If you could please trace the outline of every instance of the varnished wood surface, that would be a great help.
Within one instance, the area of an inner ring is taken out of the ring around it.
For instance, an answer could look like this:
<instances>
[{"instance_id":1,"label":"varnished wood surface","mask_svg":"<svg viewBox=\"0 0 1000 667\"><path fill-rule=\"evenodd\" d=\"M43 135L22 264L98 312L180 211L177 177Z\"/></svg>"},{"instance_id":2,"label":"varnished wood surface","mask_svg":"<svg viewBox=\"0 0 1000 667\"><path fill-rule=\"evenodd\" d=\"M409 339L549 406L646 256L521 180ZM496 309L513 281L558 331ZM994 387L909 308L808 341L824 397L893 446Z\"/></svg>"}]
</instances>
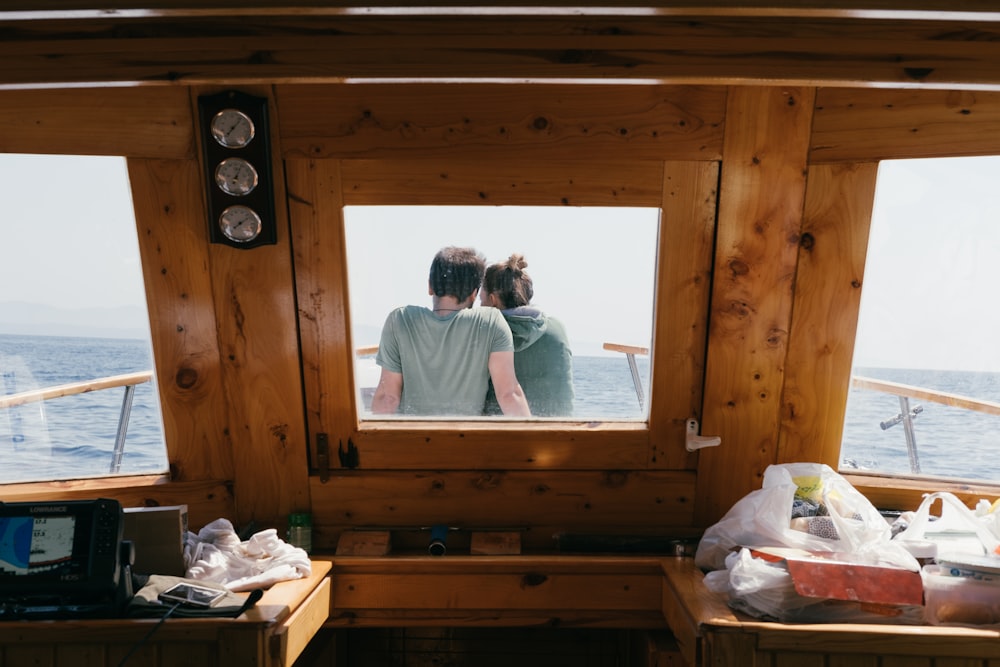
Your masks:
<instances>
[{"instance_id":1,"label":"varnished wood surface","mask_svg":"<svg viewBox=\"0 0 1000 667\"><path fill-rule=\"evenodd\" d=\"M725 594L711 593L703 584L704 576L690 558L662 559L665 582L664 613L689 664L706 664L739 667L752 664L776 667L804 664L821 664L842 667L887 667L950 667L959 665L985 667L1000 659L1000 633L994 628L866 623L800 624L766 622L729 610Z\"/></svg>"},{"instance_id":2,"label":"varnished wood surface","mask_svg":"<svg viewBox=\"0 0 1000 667\"><path fill-rule=\"evenodd\" d=\"M333 557L331 617L328 626L378 626L444 624L491 626L555 625L566 627L664 627L659 586L662 575L658 558L601 556L424 556L377 558L367 557Z\"/></svg>"},{"instance_id":3,"label":"varnished wood surface","mask_svg":"<svg viewBox=\"0 0 1000 667\"><path fill-rule=\"evenodd\" d=\"M414 21L413 13L358 11L309 15L295 10L271 10L236 14L180 12L158 19L143 12L36 15L0 14L5 40L0 46L0 86L85 85L100 82L170 86L224 81L240 85L271 82L332 82L372 78L420 80L429 78L531 80L617 80L635 78L671 84L775 85L875 86L1000 89L1000 48L995 40L996 14L879 14L718 11L690 11L682 15L644 11L590 15L580 12L495 13L483 19L470 12L432 12Z\"/></svg>"},{"instance_id":4,"label":"varnished wood surface","mask_svg":"<svg viewBox=\"0 0 1000 667\"><path fill-rule=\"evenodd\" d=\"M891 90L821 88L817 91L816 108L811 135L810 163L843 162L852 163L894 159L988 155L1000 153L1000 95L992 91L968 90Z\"/></svg>"},{"instance_id":5,"label":"varnished wood surface","mask_svg":"<svg viewBox=\"0 0 1000 667\"><path fill-rule=\"evenodd\" d=\"M810 168L801 236L781 414L782 419L778 459L785 461L817 460L838 463L854 349L854 339L864 277L869 224L875 193L877 166L874 162L849 165L818 165Z\"/></svg>"},{"instance_id":6,"label":"varnished wood surface","mask_svg":"<svg viewBox=\"0 0 1000 667\"><path fill-rule=\"evenodd\" d=\"M283 110L281 122L283 149L288 156L319 158L331 157L375 159L417 154L420 160L459 156L466 159L487 155L492 163L505 158L577 162L582 146L586 146L584 165L625 158L634 164L655 160L717 160L721 155L725 88L720 86L651 86L591 84L586 86L538 85L523 88L514 96L509 85L480 83L457 86L450 84L419 84L416 90L409 86L351 85L347 97L336 86L280 85L275 92Z\"/></svg>"},{"instance_id":7,"label":"varnished wood surface","mask_svg":"<svg viewBox=\"0 0 1000 667\"><path fill-rule=\"evenodd\" d=\"M814 95L813 89L777 88L739 88L730 91L719 205L719 219L705 381L704 418L701 432L722 437L721 446L700 450L696 513L707 524L722 516L737 499L759 486L765 468L777 459L781 403L806 181L806 161Z\"/></svg>"},{"instance_id":8,"label":"varnished wood surface","mask_svg":"<svg viewBox=\"0 0 1000 667\"><path fill-rule=\"evenodd\" d=\"M997 13L978 0L911 0L904 6L893 0L775 0L771 2L728 0L712 0L694 5L682 0L653 0L643 4L643 13L663 15L686 15L708 12L735 15L771 15L776 14L835 16L847 16L871 14L884 16L917 14L929 17L978 16L989 18ZM536 9L536 4L525 0L494 2L479 0L443 0L430 5L419 3L402 4L392 0L377 0L361 4L351 2L303 1L285 4L283 12L305 15L352 13L363 11L391 14L447 14L471 10L483 14L495 13L628 15L636 11L630 6L617 7L604 2L572 2L568 0L550 0L541 12ZM148 0L140 6L154 15L183 15L256 13L273 7L273 0L213 0L199 4L196 9L182 0ZM97 14L89 0L12 0L5 5L5 10L18 13L39 12L62 12L90 10ZM107 0L102 6L101 14L113 9L124 13L137 6L134 0Z\"/></svg>"},{"instance_id":9,"label":"varnished wood surface","mask_svg":"<svg viewBox=\"0 0 1000 667\"><path fill-rule=\"evenodd\" d=\"M376 471L334 471L327 484L310 477L314 519L314 542L320 548L332 551L341 532L353 526L367 527L394 526L417 528L440 524L471 529L523 530L522 542L530 549L555 549L554 535L561 531L588 534L640 534L683 537L692 523L694 483L693 473L672 471L626 472L563 472L557 475L541 472L464 471L419 473Z\"/></svg>"},{"instance_id":10,"label":"varnished wood surface","mask_svg":"<svg viewBox=\"0 0 1000 667\"><path fill-rule=\"evenodd\" d=\"M170 618L158 625L158 619L96 619L0 622L0 664L11 665L47 664L56 667L101 667L118 664L138 646L128 662L156 667L190 664L192 660L205 660L205 664L233 666L256 665L263 667L290 664L301 651L304 632L312 636L329 612L329 561L318 560L313 563L311 576L296 580L280 582L269 588L255 606L237 618ZM146 639L155 624L155 634Z\"/></svg>"}]
</instances>

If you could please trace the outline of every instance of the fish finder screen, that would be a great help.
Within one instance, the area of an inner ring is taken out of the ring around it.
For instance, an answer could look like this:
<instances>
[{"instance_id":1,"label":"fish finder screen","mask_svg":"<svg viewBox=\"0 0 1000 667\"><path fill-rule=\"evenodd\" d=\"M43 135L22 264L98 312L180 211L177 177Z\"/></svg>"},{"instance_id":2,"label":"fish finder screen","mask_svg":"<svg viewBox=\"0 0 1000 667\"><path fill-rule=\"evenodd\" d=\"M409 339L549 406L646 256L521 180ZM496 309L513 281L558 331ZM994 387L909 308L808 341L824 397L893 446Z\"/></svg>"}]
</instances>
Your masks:
<instances>
[{"instance_id":1,"label":"fish finder screen","mask_svg":"<svg viewBox=\"0 0 1000 667\"><path fill-rule=\"evenodd\" d=\"M9 516L0 518L0 575L36 575L40 574L61 575L60 570L73 569L73 552L76 516Z\"/></svg>"}]
</instances>

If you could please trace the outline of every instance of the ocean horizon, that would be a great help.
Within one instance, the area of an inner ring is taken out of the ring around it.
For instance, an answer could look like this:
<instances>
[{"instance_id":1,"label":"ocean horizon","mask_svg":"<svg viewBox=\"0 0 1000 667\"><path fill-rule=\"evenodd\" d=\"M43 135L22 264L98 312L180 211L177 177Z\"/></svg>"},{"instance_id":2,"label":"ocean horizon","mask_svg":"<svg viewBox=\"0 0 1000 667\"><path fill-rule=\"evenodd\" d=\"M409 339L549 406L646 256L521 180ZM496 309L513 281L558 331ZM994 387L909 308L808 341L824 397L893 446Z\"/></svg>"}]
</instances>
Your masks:
<instances>
[{"instance_id":1,"label":"ocean horizon","mask_svg":"<svg viewBox=\"0 0 1000 667\"><path fill-rule=\"evenodd\" d=\"M108 476L114 454L114 446L125 388L115 388L0 409L0 483L52 479L72 479ZM82 381L152 369L152 356L148 341L139 339L0 334L0 396ZM589 420L644 420L645 408L640 407L628 362L624 354L574 357L574 381L576 414ZM158 398L154 382L136 385L119 474L157 474L168 470ZM636 358L644 396L648 398L649 358Z\"/></svg>"},{"instance_id":2,"label":"ocean horizon","mask_svg":"<svg viewBox=\"0 0 1000 667\"><path fill-rule=\"evenodd\" d=\"M61 398L0 410L0 482L97 477L109 475L124 392L123 387ZM4 395L102 377L150 370L153 364L148 341L137 339L68 337L0 334L0 394ZM947 478L960 478L990 481L1000 478L1000 457L996 457L1000 417L923 401L911 400L919 474ZM841 449L841 469L905 475L912 473L903 424L881 428L901 411L898 397L866 389L850 389ZM643 420L647 416L638 399L625 355L574 356L575 418L593 420ZM156 385L151 382L136 385L120 474L153 474L168 471ZM1000 373L879 368L857 368L854 374L1000 403ZM649 356L638 356L637 362L645 400L649 394Z\"/></svg>"}]
</instances>

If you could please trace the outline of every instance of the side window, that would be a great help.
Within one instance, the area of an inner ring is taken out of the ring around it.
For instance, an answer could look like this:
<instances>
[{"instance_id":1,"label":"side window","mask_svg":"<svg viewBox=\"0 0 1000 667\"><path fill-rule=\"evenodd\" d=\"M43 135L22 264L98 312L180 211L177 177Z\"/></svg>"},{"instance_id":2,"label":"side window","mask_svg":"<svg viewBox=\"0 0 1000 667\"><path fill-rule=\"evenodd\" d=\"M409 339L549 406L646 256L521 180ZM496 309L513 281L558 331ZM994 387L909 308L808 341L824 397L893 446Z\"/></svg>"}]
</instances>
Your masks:
<instances>
[{"instance_id":1,"label":"side window","mask_svg":"<svg viewBox=\"0 0 1000 667\"><path fill-rule=\"evenodd\" d=\"M484 256L487 264L506 263L515 254L523 256L534 289L529 305L544 316L520 318L508 308L503 311L515 337L515 366L535 418L548 419L645 421L645 398L648 394L659 209L649 208L482 206L348 206L344 213L348 247L350 296L353 337L358 353L356 378L362 420L401 417L422 418L442 413L474 418L484 414L430 406L417 414L387 415L371 413L371 399L382 370L375 362L387 315L397 307L411 305L430 310L433 301L428 292L429 271L435 254L445 246L471 247ZM552 396L565 392L552 381L552 367L541 368L548 356L525 351L544 326L550 333L559 326L571 352L572 410L553 406ZM500 411L486 407L486 418ZM474 307L483 308L481 293Z\"/></svg>"},{"instance_id":2,"label":"side window","mask_svg":"<svg viewBox=\"0 0 1000 667\"><path fill-rule=\"evenodd\" d=\"M917 474L974 480L1000 481L1000 461L997 434L1000 430L1000 309L996 308L1000 275L1000 198L996 195L1000 157L884 161L880 166L869 242L848 404L843 434L841 468L902 475Z\"/></svg>"},{"instance_id":3,"label":"side window","mask_svg":"<svg viewBox=\"0 0 1000 667\"><path fill-rule=\"evenodd\" d=\"M165 472L168 468L159 403L153 380L149 327L127 171L123 157L0 155L0 332L0 483L38 481Z\"/></svg>"}]
</instances>

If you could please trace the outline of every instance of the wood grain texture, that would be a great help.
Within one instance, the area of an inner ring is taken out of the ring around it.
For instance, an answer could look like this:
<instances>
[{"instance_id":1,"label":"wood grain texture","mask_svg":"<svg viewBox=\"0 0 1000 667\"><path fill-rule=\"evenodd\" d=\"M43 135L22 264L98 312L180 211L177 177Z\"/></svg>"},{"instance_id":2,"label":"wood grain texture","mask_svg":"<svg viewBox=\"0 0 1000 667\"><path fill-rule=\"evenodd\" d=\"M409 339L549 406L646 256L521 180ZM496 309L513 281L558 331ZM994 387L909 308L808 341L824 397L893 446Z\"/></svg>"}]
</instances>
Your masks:
<instances>
[{"instance_id":1,"label":"wood grain texture","mask_svg":"<svg viewBox=\"0 0 1000 667\"><path fill-rule=\"evenodd\" d=\"M869 162L887 159L991 155L1000 153L1000 93L974 90L893 90L824 88L817 92L815 117L812 131L809 162L813 164L833 162Z\"/></svg>"},{"instance_id":2,"label":"wood grain texture","mask_svg":"<svg viewBox=\"0 0 1000 667\"><path fill-rule=\"evenodd\" d=\"M172 477L177 480L233 479L232 441L228 434L227 400L222 383L220 351L217 335L217 306L212 290L204 211L200 197L189 197L190 192L201 192L201 174L196 161L133 160L128 163L146 294L157 385Z\"/></svg>"},{"instance_id":3,"label":"wood grain texture","mask_svg":"<svg viewBox=\"0 0 1000 667\"><path fill-rule=\"evenodd\" d=\"M334 576L330 625L376 625L384 627L403 625L451 625L508 626L557 625L561 627L664 627L657 584L662 577L657 558L600 556L503 556L423 557L395 558L333 558Z\"/></svg>"},{"instance_id":4,"label":"wood grain texture","mask_svg":"<svg viewBox=\"0 0 1000 667\"><path fill-rule=\"evenodd\" d=\"M66 90L50 89L3 91L3 102L0 106L0 150L9 153L38 153L123 156L133 158L193 159L195 150L194 129L191 123L188 91L182 87L137 89L96 87L77 89L68 94Z\"/></svg>"},{"instance_id":5,"label":"wood grain texture","mask_svg":"<svg viewBox=\"0 0 1000 667\"><path fill-rule=\"evenodd\" d=\"M318 549L334 551L340 531L353 527L403 527L413 529L440 524L479 530L486 529L514 530L544 527L584 534L627 534L631 531L663 535L692 524L694 473L671 471L654 472L618 471L563 472L556 476L545 473L486 471L404 472L378 471L334 472L326 485L314 477L310 478L315 540ZM537 539L553 546L552 531L540 535Z\"/></svg>"},{"instance_id":6,"label":"wood grain texture","mask_svg":"<svg viewBox=\"0 0 1000 667\"><path fill-rule=\"evenodd\" d=\"M810 168L803 220L785 377L778 462L814 461L828 464L834 469L839 468L842 431L851 381L851 371L875 188L877 164L866 163L857 165L815 166Z\"/></svg>"},{"instance_id":7,"label":"wood grain texture","mask_svg":"<svg viewBox=\"0 0 1000 667\"><path fill-rule=\"evenodd\" d=\"M666 162L664 166L659 243L654 355L651 374L658 379L649 392L649 424L650 432L649 465L653 468L681 469L694 467L695 455L688 453L685 446L686 422L689 418L700 419L702 402L702 380L704 376L708 317L714 244L719 165L715 163Z\"/></svg>"},{"instance_id":8,"label":"wood grain texture","mask_svg":"<svg viewBox=\"0 0 1000 667\"><path fill-rule=\"evenodd\" d=\"M645 468L648 456L649 432L645 423L618 423L540 424L492 423L485 421L444 424L431 423L378 424L364 421L360 430L351 436L358 451L360 468L368 469L487 469L516 470L573 469L622 469Z\"/></svg>"},{"instance_id":9,"label":"wood grain texture","mask_svg":"<svg viewBox=\"0 0 1000 667\"><path fill-rule=\"evenodd\" d=\"M721 176L718 230L706 370L703 432L722 437L721 446L699 450L697 518L706 525L720 518L736 500L759 486L765 468L776 461L782 391L805 188L805 170L814 95L813 89L775 88L735 88L730 91L723 166Z\"/></svg>"},{"instance_id":10,"label":"wood grain texture","mask_svg":"<svg viewBox=\"0 0 1000 667\"><path fill-rule=\"evenodd\" d=\"M662 160L717 160L721 156L725 87L714 86L671 86L595 85L576 87L557 85L512 86L494 83L458 85L446 84L320 86L314 85L281 85L276 88L277 101L283 109L281 131L285 156L377 159L381 157L405 158L410 153L425 159L448 157L532 160L578 160L582 153L590 163Z\"/></svg>"},{"instance_id":11,"label":"wood grain texture","mask_svg":"<svg viewBox=\"0 0 1000 667\"><path fill-rule=\"evenodd\" d=\"M294 11L244 11L232 16L182 13L151 24L149 14L88 12L40 17L31 23L0 13L5 39L0 45L0 86L127 84L170 86L226 81L239 85L266 82L334 82L374 78L418 81L430 79L533 81L640 79L661 84L877 86L1000 89L1000 46L996 42L997 25L992 15L959 14L932 20L920 15L786 12L764 13L705 11L679 16L646 11L626 15L587 15L583 12L497 13L485 20L468 12L414 17L401 13L351 12L307 15Z\"/></svg>"},{"instance_id":12,"label":"wood grain texture","mask_svg":"<svg viewBox=\"0 0 1000 667\"><path fill-rule=\"evenodd\" d=\"M342 165L344 185L343 200L345 205L491 205L556 206L659 206L662 186L662 162L589 159L572 161L483 159L464 156L450 159L426 159L344 160Z\"/></svg>"},{"instance_id":13,"label":"wood grain texture","mask_svg":"<svg viewBox=\"0 0 1000 667\"><path fill-rule=\"evenodd\" d=\"M243 250L220 245L209 247L209 260L216 311L222 381L227 400L226 435L232 444L233 467L240 482L235 491L237 522L254 520L262 525L281 525L288 513L309 507L307 448L296 324L296 306L293 300L293 279L287 229L279 227L279 244Z\"/></svg>"},{"instance_id":14,"label":"wood grain texture","mask_svg":"<svg viewBox=\"0 0 1000 667\"><path fill-rule=\"evenodd\" d=\"M348 307L347 255L343 224L340 162L335 160L292 160L286 162L291 233L297 294L297 315L301 347L305 405L312 460L317 462L316 441L318 434L326 434L333 449L347 441L357 430L357 412L354 375L354 358Z\"/></svg>"}]
</instances>

